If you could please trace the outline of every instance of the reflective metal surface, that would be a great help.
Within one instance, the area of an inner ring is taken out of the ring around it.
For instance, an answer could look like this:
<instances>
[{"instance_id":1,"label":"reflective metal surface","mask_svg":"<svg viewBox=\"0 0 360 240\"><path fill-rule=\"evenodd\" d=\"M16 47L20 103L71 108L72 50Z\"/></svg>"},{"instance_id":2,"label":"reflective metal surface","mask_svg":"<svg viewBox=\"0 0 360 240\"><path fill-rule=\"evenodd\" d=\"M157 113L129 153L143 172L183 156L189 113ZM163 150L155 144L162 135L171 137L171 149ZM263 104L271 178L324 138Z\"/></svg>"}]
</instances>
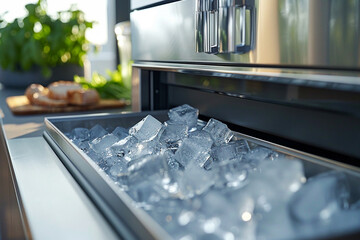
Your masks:
<instances>
[{"instance_id":1,"label":"reflective metal surface","mask_svg":"<svg viewBox=\"0 0 360 240\"><path fill-rule=\"evenodd\" d=\"M24 218L24 214L21 210L21 203L18 198L17 186L14 177L13 167L12 166L11 161L6 143L6 138L3 129L3 125L1 117L0 119L0 239L19 240L28 239L31 237L31 233L28 230L28 226L26 221Z\"/></svg>"},{"instance_id":2,"label":"reflective metal surface","mask_svg":"<svg viewBox=\"0 0 360 240\"><path fill-rule=\"evenodd\" d=\"M360 91L360 72L356 71L350 71L326 70L316 69L278 68L247 66L243 67L205 64L195 64L177 63L165 62L167 63L159 62L138 61L132 65L136 70L137 68L159 71L163 71L187 73L191 74L202 73L210 76L229 77L237 75L241 75L246 78L255 80L261 78L262 80L279 82L300 85L304 85L322 88L322 87L331 88L347 89L349 90ZM141 76L135 75L135 79ZM284 82L285 77L288 80Z\"/></svg>"},{"instance_id":3,"label":"reflective metal surface","mask_svg":"<svg viewBox=\"0 0 360 240\"><path fill-rule=\"evenodd\" d=\"M136 9L143 8L158 4L164 4L169 2L180 1L178 0L132 0L131 3L131 8L132 10Z\"/></svg>"},{"instance_id":4,"label":"reflective metal surface","mask_svg":"<svg viewBox=\"0 0 360 240\"><path fill-rule=\"evenodd\" d=\"M36 137L32 138L27 138L13 139L8 141L11 159L24 211L32 239L117 239L117 237L102 215L95 207L64 166L46 142L42 137Z\"/></svg>"},{"instance_id":5,"label":"reflective metal surface","mask_svg":"<svg viewBox=\"0 0 360 240\"><path fill-rule=\"evenodd\" d=\"M211 53L215 54L218 53L218 11L217 0L196 0L196 7L195 20L196 22L195 31L196 51L199 52Z\"/></svg>"},{"instance_id":6,"label":"reflective metal surface","mask_svg":"<svg viewBox=\"0 0 360 240\"><path fill-rule=\"evenodd\" d=\"M250 51L242 54L222 53L215 55L202 52L199 42L199 37L205 38L204 33L198 30L205 23L205 19L198 16L195 0L183 0L137 11L131 12L132 30L132 43L134 47L133 60L179 62L197 62L235 64L243 65L250 64L259 65L308 67L317 68L360 69L360 0L345 0L341 1L335 0L314 1L308 0L257 0L253 9L255 18L254 26L246 27L246 33L253 28L254 38ZM234 45L227 38L233 34L235 29L239 29L243 26L241 21L232 21L236 26L229 29L229 21L222 27L221 16L219 16L219 29L227 29L225 36L219 36L220 41L219 46L223 52L232 51L229 47ZM235 39L241 40L243 31L235 31ZM251 34L247 34L245 38L250 38ZM251 13L246 13L250 15L245 19L250 19ZM200 53L196 53L197 48Z\"/></svg>"}]
</instances>

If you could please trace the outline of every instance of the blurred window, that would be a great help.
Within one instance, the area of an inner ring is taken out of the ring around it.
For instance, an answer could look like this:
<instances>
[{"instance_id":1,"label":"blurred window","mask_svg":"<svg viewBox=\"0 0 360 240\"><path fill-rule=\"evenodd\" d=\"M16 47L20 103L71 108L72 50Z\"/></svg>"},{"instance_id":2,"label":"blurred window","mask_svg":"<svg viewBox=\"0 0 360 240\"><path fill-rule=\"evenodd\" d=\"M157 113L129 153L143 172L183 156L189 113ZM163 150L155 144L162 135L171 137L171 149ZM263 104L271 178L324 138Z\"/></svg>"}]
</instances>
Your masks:
<instances>
[{"instance_id":1,"label":"blurred window","mask_svg":"<svg viewBox=\"0 0 360 240\"><path fill-rule=\"evenodd\" d=\"M93 46L98 46L100 50L96 53L92 52L88 53L88 59L90 63L87 67L87 75L94 71L103 74L105 74L106 69L114 70L116 67L116 46L114 29L115 23L115 0L92 1L84 0L47 0L48 14L55 16L57 12L68 9L73 5L74 5L85 13L85 18L89 21L95 21L96 23L93 28L87 32L87 37L91 42ZM6 4L2 4L0 11L0 14L7 12L4 18L8 21L12 21L16 18L22 17L26 14L25 5L29 3L34 3L34 0L17 0L15 1L7 1Z\"/></svg>"}]
</instances>

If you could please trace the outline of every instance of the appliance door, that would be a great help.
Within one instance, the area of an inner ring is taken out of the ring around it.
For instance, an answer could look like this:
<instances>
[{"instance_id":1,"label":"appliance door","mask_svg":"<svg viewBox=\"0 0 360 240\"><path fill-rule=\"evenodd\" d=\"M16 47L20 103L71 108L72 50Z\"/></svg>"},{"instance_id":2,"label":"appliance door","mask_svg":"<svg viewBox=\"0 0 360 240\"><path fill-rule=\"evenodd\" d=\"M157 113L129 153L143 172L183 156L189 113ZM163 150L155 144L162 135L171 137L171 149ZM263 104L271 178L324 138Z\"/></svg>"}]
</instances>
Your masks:
<instances>
[{"instance_id":1,"label":"appliance door","mask_svg":"<svg viewBox=\"0 0 360 240\"><path fill-rule=\"evenodd\" d=\"M302 0L291 1L287 0L255 0L237 1L211 0L183 0L162 4L165 1L157 1L158 6L135 10L131 14L133 57L134 61L188 62L218 63L230 65L255 65L322 68L353 69L359 70L360 66L359 48L360 36L360 1L346 0L341 1L331 0L320 1ZM131 4L136 5L139 1L134 0Z\"/></svg>"}]
</instances>

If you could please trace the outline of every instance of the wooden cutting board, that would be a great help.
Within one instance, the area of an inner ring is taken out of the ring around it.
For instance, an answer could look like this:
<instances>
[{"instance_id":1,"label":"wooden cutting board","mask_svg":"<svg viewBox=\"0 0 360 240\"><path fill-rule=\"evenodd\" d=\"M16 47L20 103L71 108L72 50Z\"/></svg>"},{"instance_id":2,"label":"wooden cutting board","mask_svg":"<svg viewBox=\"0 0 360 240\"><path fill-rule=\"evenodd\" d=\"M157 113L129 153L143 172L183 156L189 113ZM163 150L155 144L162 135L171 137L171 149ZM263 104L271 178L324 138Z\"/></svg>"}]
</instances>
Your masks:
<instances>
[{"instance_id":1,"label":"wooden cutting board","mask_svg":"<svg viewBox=\"0 0 360 240\"><path fill-rule=\"evenodd\" d=\"M54 113L67 112L84 111L117 108L121 108L126 106L129 104L125 101L121 100L101 99L99 103L95 105L85 106L77 106L55 107L47 107L41 106L31 105L26 96L11 96L6 99L7 104L14 115L29 115L33 114Z\"/></svg>"}]
</instances>

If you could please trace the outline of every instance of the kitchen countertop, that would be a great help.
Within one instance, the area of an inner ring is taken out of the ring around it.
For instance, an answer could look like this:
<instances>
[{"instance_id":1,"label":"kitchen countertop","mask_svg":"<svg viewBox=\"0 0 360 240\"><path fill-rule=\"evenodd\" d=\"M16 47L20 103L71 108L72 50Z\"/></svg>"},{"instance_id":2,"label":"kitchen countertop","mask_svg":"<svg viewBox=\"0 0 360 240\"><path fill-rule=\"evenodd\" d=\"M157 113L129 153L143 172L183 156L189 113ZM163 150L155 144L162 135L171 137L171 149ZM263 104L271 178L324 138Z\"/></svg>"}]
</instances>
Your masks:
<instances>
[{"instance_id":1,"label":"kitchen countertop","mask_svg":"<svg viewBox=\"0 0 360 240\"><path fill-rule=\"evenodd\" d=\"M40 137L45 129L44 122L44 117L52 116L59 116L79 114L98 113L108 112L109 113L119 113L125 111L129 111L132 109L129 107L118 109L110 109L102 110L88 111L65 113L60 113L42 114L18 116L13 115L6 103L6 98L12 96L18 96L24 94L24 89L18 89L4 88L0 83L0 117L3 121L4 129L7 140L12 139L28 137Z\"/></svg>"},{"instance_id":2,"label":"kitchen countertop","mask_svg":"<svg viewBox=\"0 0 360 240\"><path fill-rule=\"evenodd\" d=\"M104 111L48 114L23 116L16 116L12 114L6 103L6 97L21 95L25 92L21 89L8 89L0 86L0 116L2 120L2 128L5 141L5 149L0 150L8 153L10 172L12 171L12 183L17 193L18 206L21 213L24 230L28 238L41 239L114 239L119 238L100 212L87 196L62 163L42 136L45 127L43 122L45 116L53 116L94 113L100 113ZM127 108L106 110L106 112L117 113L131 110ZM9 209L0 209L0 214L4 214ZM4 239L10 236L3 233ZM1 162L7 159L0 158Z\"/></svg>"}]
</instances>

